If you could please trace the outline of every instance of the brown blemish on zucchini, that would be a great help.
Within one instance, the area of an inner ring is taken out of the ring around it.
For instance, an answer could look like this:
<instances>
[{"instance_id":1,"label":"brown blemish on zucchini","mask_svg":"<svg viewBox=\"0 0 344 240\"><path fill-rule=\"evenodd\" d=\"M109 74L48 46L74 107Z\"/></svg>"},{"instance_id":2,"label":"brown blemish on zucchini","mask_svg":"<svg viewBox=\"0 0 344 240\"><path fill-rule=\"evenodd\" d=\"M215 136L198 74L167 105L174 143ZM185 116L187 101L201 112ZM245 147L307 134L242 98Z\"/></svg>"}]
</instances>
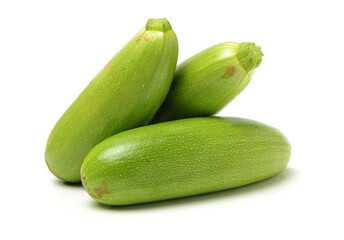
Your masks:
<instances>
[{"instance_id":1,"label":"brown blemish on zucchini","mask_svg":"<svg viewBox=\"0 0 344 240\"><path fill-rule=\"evenodd\" d=\"M97 198L95 194L92 192L88 190L87 186L87 182L85 176L82 176L81 178L82 184L84 188L91 197L95 199Z\"/></svg>"},{"instance_id":2,"label":"brown blemish on zucchini","mask_svg":"<svg viewBox=\"0 0 344 240\"><path fill-rule=\"evenodd\" d=\"M112 67L113 65L114 60L113 57L103 69L102 71L106 70Z\"/></svg>"},{"instance_id":3,"label":"brown blemish on zucchini","mask_svg":"<svg viewBox=\"0 0 344 240\"><path fill-rule=\"evenodd\" d=\"M82 176L81 180L82 182L82 184L85 188L87 185L87 184L85 176Z\"/></svg>"},{"instance_id":4,"label":"brown blemish on zucchini","mask_svg":"<svg viewBox=\"0 0 344 240\"><path fill-rule=\"evenodd\" d=\"M136 41L136 42L140 42L138 41L142 40L144 33L142 33Z\"/></svg>"},{"instance_id":5,"label":"brown blemish on zucchini","mask_svg":"<svg viewBox=\"0 0 344 240\"><path fill-rule=\"evenodd\" d=\"M94 190L96 193L98 197L99 198L103 198L101 197L105 194L108 194L109 192L107 184L104 180L101 184L102 185L98 188L95 188Z\"/></svg>"},{"instance_id":6,"label":"brown blemish on zucchini","mask_svg":"<svg viewBox=\"0 0 344 240\"><path fill-rule=\"evenodd\" d=\"M234 75L234 74L236 70L237 69L233 66L228 66L223 76L223 78L228 78Z\"/></svg>"}]
</instances>

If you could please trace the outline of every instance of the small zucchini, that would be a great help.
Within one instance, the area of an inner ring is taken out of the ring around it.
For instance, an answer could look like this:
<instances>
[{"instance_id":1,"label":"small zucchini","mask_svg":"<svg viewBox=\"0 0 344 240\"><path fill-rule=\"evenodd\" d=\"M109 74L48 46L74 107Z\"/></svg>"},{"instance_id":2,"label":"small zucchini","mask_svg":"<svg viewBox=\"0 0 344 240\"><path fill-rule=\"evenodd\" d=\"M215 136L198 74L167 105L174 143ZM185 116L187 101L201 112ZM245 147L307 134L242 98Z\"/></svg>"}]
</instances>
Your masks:
<instances>
[{"instance_id":1,"label":"small zucchini","mask_svg":"<svg viewBox=\"0 0 344 240\"><path fill-rule=\"evenodd\" d=\"M251 120L236 118L203 117L185 119L150 125L126 131L111 137L97 145L88 155L83 163L81 170L82 182L84 187L91 197L103 204L114 205L129 205L183 197L228 189L245 185L265 179L277 174L285 169L290 157L291 148L285 136L277 130L268 126Z\"/></svg>"},{"instance_id":2,"label":"small zucchini","mask_svg":"<svg viewBox=\"0 0 344 240\"><path fill-rule=\"evenodd\" d=\"M169 22L165 19L149 19L145 27L140 30L134 38L121 49L92 81L67 110L59 120L53 129L48 139L45 154L47 164L52 173L57 177L69 182L80 182L80 167L87 154L96 144L117 133L147 124L152 118L163 102L169 90L174 75L178 53L178 44L176 36Z\"/></svg>"},{"instance_id":3,"label":"small zucchini","mask_svg":"<svg viewBox=\"0 0 344 240\"><path fill-rule=\"evenodd\" d=\"M170 90L163 104L154 118L151 123L155 123L184 118L206 116L211 116L219 111L236 97L240 93L243 91L250 81L256 68L260 65L263 55L260 48L253 43L246 43L224 42L211 47L191 57L177 66L176 73Z\"/></svg>"}]
</instances>

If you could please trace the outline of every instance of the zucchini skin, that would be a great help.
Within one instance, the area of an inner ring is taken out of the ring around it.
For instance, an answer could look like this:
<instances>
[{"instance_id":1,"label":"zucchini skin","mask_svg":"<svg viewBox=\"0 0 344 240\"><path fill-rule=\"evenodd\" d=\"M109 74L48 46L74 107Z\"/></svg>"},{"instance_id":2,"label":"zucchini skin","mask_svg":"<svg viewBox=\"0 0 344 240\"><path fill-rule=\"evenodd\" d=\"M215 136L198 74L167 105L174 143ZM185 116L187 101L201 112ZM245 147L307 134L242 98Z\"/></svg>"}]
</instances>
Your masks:
<instances>
[{"instance_id":1,"label":"zucchini skin","mask_svg":"<svg viewBox=\"0 0 344 240\"><path fill-rule=\"evenodd\" d=\"M237 118L207 117L200 117L173 121L145 126L120 133L107 139L96 146L87 156L82 166L81 171L83 186L92 198L103 204L112 205L129 205L178 198L223 190L250 184L274 176L285 169L289 161L291 150L290 144L284 135L276 129L255 121Z\"/></svg>"},{"instance_id":2,"label":"zucchini skin","mask_svg":"<svg viewBox=\"0 0 344 240\"><path fill-rule=\"evenodd\" d=\"M246 88L252 77L255 69L260 65L263 55L260 48L253 43L245 43L225 42L213 46L200 52L181 63L177 67L174 79L170 90L163 104L153 119L151 123L156 123L185 118L214 115L229 103Z\"/></svg>"},{"instance_id":3,"label":"zucchini skin","mask_svg":"<svg viewBox=\"0 0 344 240\"><path fill-rule=\"evenodd\" d=\"M139 31L110 61L104 68L90 83L61 117L51 132L47 142L45 156L47 164L50 170L56 177L69 182L80 182L80 167L87 154L96 144L117 133L133 128L145 125L150 121L161 105L169 90L174 75L178 54L178 43L177 38L169 23L166 19L149 19L146 26Z\"/></svg>"}]
</instances>

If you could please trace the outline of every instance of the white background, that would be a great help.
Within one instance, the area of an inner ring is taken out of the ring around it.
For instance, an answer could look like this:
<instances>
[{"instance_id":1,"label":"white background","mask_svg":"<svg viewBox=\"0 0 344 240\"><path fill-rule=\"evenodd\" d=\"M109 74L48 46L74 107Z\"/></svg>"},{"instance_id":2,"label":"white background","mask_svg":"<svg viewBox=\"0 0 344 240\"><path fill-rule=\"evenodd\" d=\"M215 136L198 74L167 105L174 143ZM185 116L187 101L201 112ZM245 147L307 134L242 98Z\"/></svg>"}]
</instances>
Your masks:
<instances>
[{"instance_id":1,"label":"white background","mask_svg":"<svg viewBox=\"0 0 344 240\"><path fill-rule=\"evenodd\" d=\"M344 92L343 83L344 43L343 30L344 16L341 1L238 1L145 1L41 1L0 1L0 92L1 116L0 120L1 156L0 178L1 194L0 230L1 239L286 239L343 239L344 208L343 187L344 180L343 131L343 114ZM223 115L249 118L269 124L281 130L288 138L292 146L292 157L286 171L275 177L259 183L233 190L184 199L130 207L112 208L104 207L90 198L80 185L70 185L56 179L48 170L44 161L45 143L50 132L57 120L88 83L123 45L142 27L150 17L167 17L179 39L179 62L212 45L227 41L251 41L261 46L265 56L247 89L218 115Z\"/></svg>"}]
</instances>

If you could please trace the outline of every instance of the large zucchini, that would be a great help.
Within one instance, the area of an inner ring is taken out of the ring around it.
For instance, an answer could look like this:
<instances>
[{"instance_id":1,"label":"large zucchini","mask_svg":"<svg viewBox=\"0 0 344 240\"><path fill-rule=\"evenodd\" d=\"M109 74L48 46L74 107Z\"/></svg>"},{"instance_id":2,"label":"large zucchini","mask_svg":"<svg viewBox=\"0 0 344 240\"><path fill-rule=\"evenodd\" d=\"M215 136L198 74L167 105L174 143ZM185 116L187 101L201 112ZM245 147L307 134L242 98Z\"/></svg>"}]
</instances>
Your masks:
<instances>
[{"instance_id":1,"label":"large zucchini","mask_svg":"<svg viewBox=\"0 0 344 240\"><path fill-rule=\"evenodd\" d=\"M88 154L81 168L82 181L85 189L95 200L108 205L128 205L177 198L222 190L245 185L265 179L277 174L285 169L289 160L291 148L285 136L277 130L268 126L251 120L235 118L206 117L208 118L191 118L150 125L126 131L109 138L99 144Z\"/></svg>"},{"instance_id":2,"label":"large zucchini","mask_svg":"<svg viewBox=\"0 0 344 240\"><path fill-rule=\"evenodd\" d=\"M55 176L69 182L80 182L80 167L87 154L96 144L117 133L147 124L152 118L163 102L169 90L174 75L178 52L178 44L176 36L169 23L166 19L149 19L145 27L140 30L134 38L121 49L110 61L101 72L97 75L57 122L49 137L46 148L46 161L49 168Z\"/></svg>"}]
</instances>

